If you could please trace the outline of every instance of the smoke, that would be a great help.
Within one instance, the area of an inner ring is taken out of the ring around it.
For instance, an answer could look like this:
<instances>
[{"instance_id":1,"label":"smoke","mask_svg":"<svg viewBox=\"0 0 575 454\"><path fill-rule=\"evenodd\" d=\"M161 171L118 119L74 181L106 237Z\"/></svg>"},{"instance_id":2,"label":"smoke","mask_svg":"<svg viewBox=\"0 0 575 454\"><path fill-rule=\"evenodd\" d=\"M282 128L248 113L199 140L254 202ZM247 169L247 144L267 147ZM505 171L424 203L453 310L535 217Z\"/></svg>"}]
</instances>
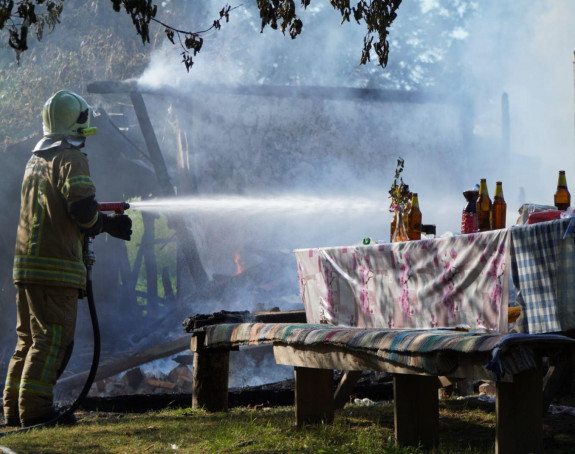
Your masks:
<instances>
[{"instance_id":1,"label":"smoke","mask_svg":"<svg viewBox=\"0 0 575 454\"><path fill-rule=\"evenodd\" d=\"M500 124L497 117L498 99L502 92L509 93L511 132L511 155L508 180L503 180L506 197L511 212L516 213L520 199L521 190L525 191L525 201L552 205L558 170L565 169L572 186L574 173L573 150L573 73L572 54L575 47L569 28L569 23L575 15L575 3L564 1L556 2L544 1L535 3L523 2L519 5L500 2L483 9L470 30L469 49L464 55L464 62L469 71L477 107L477 119L484 130L496 132Z\"/></svg>"},{"instance_id":2,"label":"smoke","mask_svg":"<svg viewBox=\"0 0 575 454\"><path fill-rule=\"evenodd\" d=\"M274 84L350 87L378 86L384 88L398 88L397 74L410 81L402 85L412 89L441 89L445 94L468 95L474 107L467 119L473 123L473 134L465 144L461 142L456 164L468 171L462 177L452 170L453 162L438 162L432 142L413 142L411 151L417 162L404 150L406 162L406 179L418 186L425 221L438 224L438 231L459 231L459 210L465 204L460 192L486 177L492 192L497 180L502 180L510 214L508 224L515 222L517 210L522 202L551 204L558 170L565 169L570 180L575 174L573 151L573 73L571 56L575 47L570 32L570 23L575 15L575 4L568 1L523 2L519 4L493 1L477 3L448 0L423 0L402 4L390 34L392 45L388 70L371 65L366 68L358 65L364 29L353 22L340 25L338 14L321 2L301 14L304 25L302 35L295 40L267 28L260 35L257 9L245 7L234 10L229 23L210 35L189 75L174 56L175 49L167 47L157 55L139 82L152 87L166 86L191 89L201 83L229 85ZM501 98L504 92L509 95L510 115L510 155L502 147ZM429 177L429 167L454 183L456 193L439 193ZM385 184L391 179L395 160L389 157L385 166L373 170ZM379 188L372 192L374 202L386 204L385 192ZM402 134L412 134L430 125L413 123ZM206 17L212 17L221 7L218 0L213 0ZM370 126L371 134L378 134L378 119L374 117ZM294 101L298 118L308 116ZM446 214L451 219L437 219L432 213ZM438 112L433 121L446 117L444 112ZM397 62L408 69L401 73L397 67ZM345 112L355 107L348 105L339 107ZM383 106L380 115L385 118L387 107ZM449 66L458 67L458 72L449 70ZM412 44L418 40L426 40L424 44Z\"/></svg>"}]
</instances>

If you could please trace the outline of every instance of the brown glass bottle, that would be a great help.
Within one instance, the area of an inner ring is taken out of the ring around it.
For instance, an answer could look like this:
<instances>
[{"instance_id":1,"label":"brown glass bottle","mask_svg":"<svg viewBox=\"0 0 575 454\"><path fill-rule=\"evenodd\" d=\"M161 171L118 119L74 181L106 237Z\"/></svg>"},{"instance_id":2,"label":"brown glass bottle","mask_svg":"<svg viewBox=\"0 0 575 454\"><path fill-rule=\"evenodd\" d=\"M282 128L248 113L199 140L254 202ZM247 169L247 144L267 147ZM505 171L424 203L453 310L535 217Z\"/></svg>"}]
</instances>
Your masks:
<instances>
[{"instance_id":1,"label":"brown glass bottle","mask_svg":"<svg viewBox=\"0 0 575 454\"><path fill-rule=\"evenodd\" d=\"M502 186L502 182L498 181L496 184L495 192L492 207L492 229L501 229L505 228L506 222L506 211L507 205L504 198Z\"/></svg>"},{"instance_id":2,"label":"brown glass bottle","mask_svg":"<svg viewBox=\"0 0 575 454\"><path fill-rule=\"evenodd\" d=\"M408 227L409 229L408 220L408 216L411 209L413 193L412 192L408 192L408 196L407 198L408 200L406 204L404 220L404 225L407 233ZM408 190L410 186L406 185L406 189Z\"/></svg>"},{"instance_id":3,"label":"brown glass bottle","mask_svg":"<svg viewBox=\"0 0 575 454\"><path fill-rule=\"evenodd\" d=\"M408 224L407 233L410 240L420 240L421 236L422 214L419 207L418 194L413 192L412 196L410 209L408 213Z\"/></svg>"},{"instance_id":4,"label":"brown glass bottle","mask_svg":"<svg viewBox=\"0 0 575 454\"><path fill-rule=\"evenodd\" d=\"M492 202L489 196L486 179L481 179L480 184L479 193L476 205L477 214L478 218L478 231L486 231L491 230L491 218Z\"/></svg>"},{"instance_id":5,"label":"brown glass bottle","mask_svg":"<svg viewBox=\"0 0 575 454\"><path fill-rule=\"evenodd\" d=\"M570 194L567 187L565 172L564 170L560 170L559 174L556 192L554 196L554 204L558 210L563 211L570 207Z\"/></svg>"}]
</instances>

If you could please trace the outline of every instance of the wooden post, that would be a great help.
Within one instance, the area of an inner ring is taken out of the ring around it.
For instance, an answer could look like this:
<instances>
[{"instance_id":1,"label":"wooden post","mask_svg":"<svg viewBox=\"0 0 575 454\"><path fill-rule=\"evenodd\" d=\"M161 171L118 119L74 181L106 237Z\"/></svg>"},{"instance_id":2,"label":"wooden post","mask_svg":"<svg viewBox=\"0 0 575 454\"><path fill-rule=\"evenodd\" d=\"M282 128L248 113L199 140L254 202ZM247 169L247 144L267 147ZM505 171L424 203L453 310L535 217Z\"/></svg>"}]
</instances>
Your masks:
<instances>
[{"instance_id":1,"label":"wooden post","mask_svg":"<svg viewBox=\"0 0 575 454\"><path fill-rule=\"evenodd\" d=\"M133 88L129 93L145 141L150 155L150 159L154 167L162 195L165 197L175 196L175 191L170 180L166 165L164 160L151 123L142 94L137 88ZM184 218L177 214L172 214L168 217L170 227L174 229L178 238L178 246L182 251L189 269L197 291L201 293L206 291L206 286L209 280L208 276L202 264L196 244L192 235L188 230L185 223Z\"/></svg>"},{"instance_id":2,"label":"wooden post","mask_svg":"<svg viewBox=\"0 0 575 454\"><path fill-rule=\"evenodd\" d=\"M329 369L318 369L303 367L294 367L295 381L295 394L296 416L296 423L298 427L308 423L332 423L334 416L333 370Z\"/></svg>"},{"instance_id":3,"label":"wooden post","mask_svg":"<svg viewBox=\"0 0 575 454\"><path fill-rule=\"evenodd\" d=\"M496 386L496 416L497 420L495 450L496 454L543 453L542 409L543 403L542 378L542 372L540 367L515 375L512 383L498 382Z\"/></svg>"},{"instance_id":4,"label":"wooden post","mask_svg":"<svg viewBox=\"0 0 575 454\"><path fill-rule=\"evenodd\" d=\"M157 280L158 273L155 252L155 230L154 228L157 215L142 211L143 234L141 240L140 248L143 250L145 270L147 285L147 308L152 314L157 308L159 300Z\"/></svg>"},{"instance_id":5,"label":"wooden post","mask_svg":"<svg viewBox=\"0 0 575 454\"><path fill-rule=\"evenodd\" d=\"M436 376L427 376L403 374L394 374L393 378L394 388L394 403L395 437L397 446L416 446L421 445L425 448L431 448L437 446L439 442L438 382Z\"/></svg>"},{"instance_id":6,"label":"wooden post","mask_svg":"<svg viewBox=\"0 0 575 454\"><path fill-rule=\"evenodd\" d=\"M210 412L227 411L228 407L228 388L229 366L229 349L207 349L203 347L203 334L197 334L192 339L191 348L194 352L193 371L192 408L202 408Z\"/></svg>"},{"instance_id":7,"label":"wooden post","mask_svg":"<svg viewBox=\"0 0 575 454\"><path fill-rule=\"evenodd\" d=\"M352 370L350 371L346 371L341 379L334 396L335 406L336 409L341 409L344 407L348 400L362 374L362 370Z\"/></svg>"}]
</instances>

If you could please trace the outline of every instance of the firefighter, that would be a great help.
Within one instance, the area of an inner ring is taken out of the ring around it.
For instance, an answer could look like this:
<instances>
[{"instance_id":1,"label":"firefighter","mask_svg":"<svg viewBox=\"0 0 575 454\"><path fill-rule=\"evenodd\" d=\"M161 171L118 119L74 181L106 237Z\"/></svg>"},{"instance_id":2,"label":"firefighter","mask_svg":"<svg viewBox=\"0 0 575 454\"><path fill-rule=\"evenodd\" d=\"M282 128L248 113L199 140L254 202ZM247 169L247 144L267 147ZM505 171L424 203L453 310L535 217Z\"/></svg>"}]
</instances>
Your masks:
<instances>
[{"instance_id":1,"label":"firefighter","mask_svg":"<svg viewBox=\"0 0 575 454\"><path fill-rule=\"evenodd\" d=\"M52 420L59 415L53 404L53 391L55 383L67 364L72 351L77 311L77 300L82 297L86 286L86 269L82 259L82 246L84 235L94 236L103 232L124 240L130 240L132 221L127 215L107 215L99 212L95 196L96 190L90 175L88 159L82 151L87 135L96 133L96 128L90 128L91 108L82 97L71 91L65 90L56 93L46 101L42 113L44 135L35 147L25 169L21 193L21 205L14 257L13 279L17 289L17 344L9 365L3 396L5 425L27 427ZM71 420L63 422L74 423L75 419L72 414Z\"/></svg>"}]
</instances>

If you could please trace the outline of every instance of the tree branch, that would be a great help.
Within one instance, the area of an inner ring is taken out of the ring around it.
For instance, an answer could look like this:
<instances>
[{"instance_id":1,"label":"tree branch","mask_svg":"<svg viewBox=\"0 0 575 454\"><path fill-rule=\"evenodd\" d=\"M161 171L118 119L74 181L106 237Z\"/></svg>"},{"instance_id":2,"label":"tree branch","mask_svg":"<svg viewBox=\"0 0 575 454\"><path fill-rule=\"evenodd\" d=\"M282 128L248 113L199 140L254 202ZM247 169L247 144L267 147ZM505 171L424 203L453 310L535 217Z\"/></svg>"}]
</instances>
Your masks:
<instances>
[{"instance_id":1,"label":"tree branch","mask_svg":"<svg viewBox=\"0 0 575 454\"><path fill-rule=\"evenodd\" d=\"M15 50L18 62L22 53L28 49L28 34L31 27L35 30L37 38L40 42L46 24L51 31L60 21L64 0L0 0L0 30L4 29L8 30L8 44ZM350 22L351 13L358 24L364 23L367 30L364 41L360 64L366 64L370 59L372 49L376 53L380 67L386 67L389 54L389 43L387 39L390 27L396 17L401 0L358 0L354 7L350 7L350 0L329 0L334 9L338 10L342 16L342 22ZM201 51L204 41L202 36L212 30L220 30L223 18L228 23L230 12L239 7L233 8L226 4L219 12L219 16L209 28L197 32L178 29L155 18L159 7L151 0L111 0L114 11L119 12L124 9L130 16L137 33L145 44L150 42L149 23L153 22L164 27L167 38L175 45L174 35L178 35L178 42L182 49L182 61L189 72L193 64L193 58ZM295 0L257 0L261 21L261 33L267 25L274 30L279 28L284 35L287 31L293 40L302 32L303 23L297 14ZM306 9L312 0L300 0L301 7Z\"/></svg>"}]
</instances>

